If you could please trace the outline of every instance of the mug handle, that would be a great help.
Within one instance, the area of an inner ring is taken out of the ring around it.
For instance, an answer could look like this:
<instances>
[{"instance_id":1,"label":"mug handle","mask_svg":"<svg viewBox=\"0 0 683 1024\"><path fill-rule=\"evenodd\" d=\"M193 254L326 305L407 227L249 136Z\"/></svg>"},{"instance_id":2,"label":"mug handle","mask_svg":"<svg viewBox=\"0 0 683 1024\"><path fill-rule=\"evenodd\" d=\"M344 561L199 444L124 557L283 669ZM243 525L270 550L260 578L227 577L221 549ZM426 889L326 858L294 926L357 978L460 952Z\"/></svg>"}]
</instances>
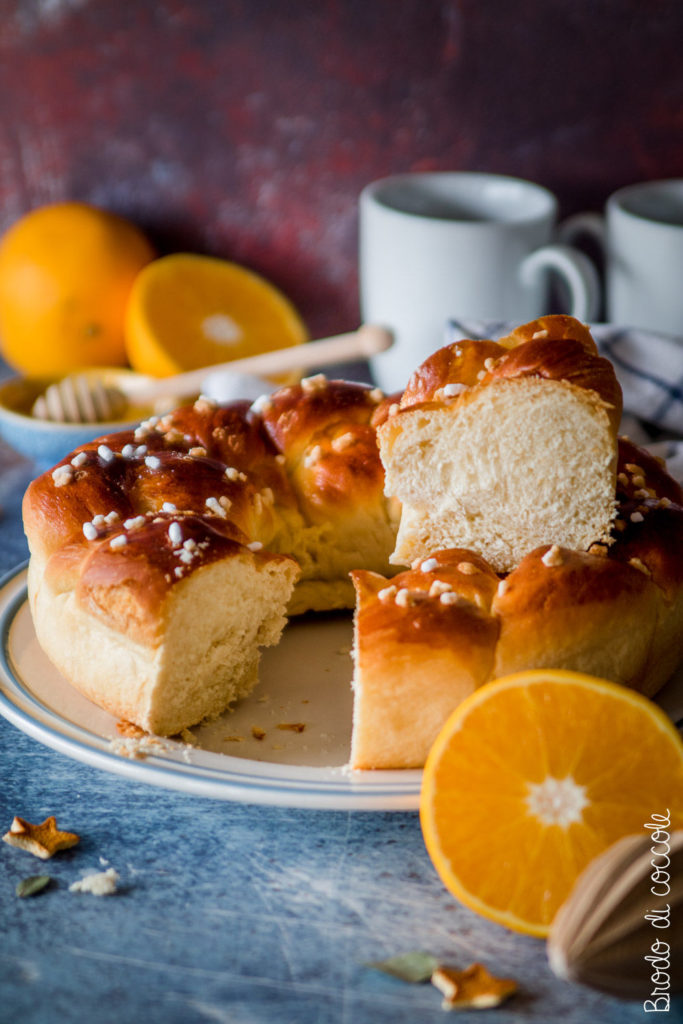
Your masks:
<instances>
[{"instance_id":1,"label":"mug handle","mask_svg":"<svg viewBox=\"0 0 683 1024\"><path fill-rule=\"evenodd\" d=\"M582 253L568 245L562 244L550 244L537 249L523 260L520 270L522 283L530 285L536 282L539 276L550 270L556 270L563 278L570 290L570 314L583 322L594 321L598 314L601 290L598 272L590 259Z\"/></svg>"},{"instance_id":2,"label":"mug handle","mask_svg":"<svg viewBox=\"0 0 683 1024\"><path fill-rule=\"evenodd\" d=\"M560 224L557 230L557 236L560 242L573 246L580 237L587 237L593 240L604 254L606 250L606 225L604 217L600 213L583 212L568 217Z\"/></svg>"}]
</instances>

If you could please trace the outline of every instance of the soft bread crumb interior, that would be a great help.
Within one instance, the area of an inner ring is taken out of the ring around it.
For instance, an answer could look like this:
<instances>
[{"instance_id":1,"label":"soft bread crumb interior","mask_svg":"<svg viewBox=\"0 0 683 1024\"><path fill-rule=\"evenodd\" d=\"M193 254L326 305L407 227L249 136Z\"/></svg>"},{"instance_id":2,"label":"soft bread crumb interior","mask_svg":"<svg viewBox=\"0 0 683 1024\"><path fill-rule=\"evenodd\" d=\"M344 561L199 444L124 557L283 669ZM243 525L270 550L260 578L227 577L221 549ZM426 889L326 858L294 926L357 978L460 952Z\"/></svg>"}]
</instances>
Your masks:
<instances>
[{"instance_id":1,"label":"soft bread crumb interior","mask_svg":"<svg viewBox=\"0 0 683 1024\"><path fill-rule=\"evenodd\" d=\"M522 380L496 381L467 400L434 408L425 407L400 413L400 428L382 442L382 456L387 473L387 490L403 503L403 513L392 563L406 564L441 547L467 547L481 553L498 572L512 569L528 551L548 542L582 550L607 537L614 512L616 448L605 405L597 396L562 382L526 378Z\"/></svg>"},{"instance_id":2,"label":"soft bread crumb interior","mask_svg":"<svg viewBox=\"0 0 683 1024\"><path fill-rule=\"evenodd\" d=\"M289 603L288 614L295 615L311 610L320 611L354 607L354 591L348 573L360 566L379 572L389 572L388 553L392 551L395 542L397 523L391 520L384 509L380 517L374 509L361 506L339 521L314 524L287 536L284 543L277 536L270 550L291 554L300 566L301 574Z\"/></svg>"},{"instance_id":3,"label":"soft bread crumb interior","mask_svg":"<svg viewBox=\"0 0 683 1024\"><path fill-rule=\"evenodd\" d=\"M293 562L284 559L255 565L249 556L218 562L194 573L174 589L169 599L164 644L160 653L159 676L150 696L148 718L152 731L168 734L182 728L182 723L220 714L231 703L249 693L256 683L260 647L276 644L286 623L285 608L291 593L296 568Z\"/></svg>"},{"instance_id":4,"label":"soft bread crumb interior","mask_svg":"<svg viewBox=\"0 0 683 1024\"><path fill-rule=\"evenodd\" d=\"M222 713L231 702L249 693L256 683L260 647L277 643L286 620L285 611L298 569L291 559L282 558L260 561L247 552L203 567L169 589L159 643L155 646L133 642L96 617L85 614L74 591L59 593L50 587L37 560L29 565L31 605L38 639L62 674L86 696L114 715L133 721L150 732L169 736L188 726Z\"/></svg>"}]
</instances>

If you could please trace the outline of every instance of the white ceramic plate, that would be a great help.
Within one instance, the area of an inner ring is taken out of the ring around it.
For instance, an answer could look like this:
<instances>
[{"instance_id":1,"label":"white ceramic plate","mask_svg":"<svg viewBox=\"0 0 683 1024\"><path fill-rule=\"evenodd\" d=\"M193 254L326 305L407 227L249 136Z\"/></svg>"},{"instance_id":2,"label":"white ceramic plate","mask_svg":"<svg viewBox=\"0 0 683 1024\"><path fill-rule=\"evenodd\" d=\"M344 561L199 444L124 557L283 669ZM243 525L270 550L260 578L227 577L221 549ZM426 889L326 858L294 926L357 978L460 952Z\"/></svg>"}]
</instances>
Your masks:
<instances>
[{"instance_id":1,"label":"white ceramic plate","mask_svg":"<svg viewBox=\"0 0 683 1024\"><path fill-rule=\"evenodd\" d=\"M69 685L48 660L37 643L27 603L25 567L21 566L0 580L0 714L37 741L87 764L140 781L210 798L281 806L347 810L416 810L419 804L421 771L351 772L346 766L349 751L352 708L350 647L352 639L351 615L318 616L289 624L278 647L264 651L258 688L231 713L192 731L196 746L167 740L138 760L116 751L122 744L116 719L87 700ZM658 702L677 723L683 721L683 675L681 671L658 696ZM252 730L266 734L258 740Z\"/></svg>"},{"instance_id":2,"label":"white ceramic plate","mask_svg":"<svg viewBox=\"0 0 683 1024\"><path fill-rule=\"evenodd\" d=\"M216 799L296 807L348 810L415 810L419 804L421 771L351 772L348 768L352 706L350 653L352 626L350 614L318 616L289 624L278 647L264 651L259 684L254 694L240 703L234 712L192 731L197 745L165 740L140 760L121 755L117 720L87 700L69 685L45 657L36 639L26 597L26 571L23 565L0 580L0 714L36 740L79 761L139 781ZM266 734L258 740L253 730Z\"/></svg>"}]
</instances>

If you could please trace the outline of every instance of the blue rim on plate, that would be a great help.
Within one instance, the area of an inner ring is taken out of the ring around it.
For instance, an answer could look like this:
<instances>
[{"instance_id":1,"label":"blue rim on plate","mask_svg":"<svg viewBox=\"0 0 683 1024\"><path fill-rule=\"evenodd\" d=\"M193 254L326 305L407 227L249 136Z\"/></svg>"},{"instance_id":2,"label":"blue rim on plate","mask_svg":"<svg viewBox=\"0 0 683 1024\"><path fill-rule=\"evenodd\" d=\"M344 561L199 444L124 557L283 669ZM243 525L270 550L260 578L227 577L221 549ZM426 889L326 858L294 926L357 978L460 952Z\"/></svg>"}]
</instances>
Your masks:
<instances>
[{"instance_id":1,"label":"blue rim on plate","mask_svg":"<svg viewBox=\"0 0 683 1024\"><path fill-rule=\"evenodd\" d=\"M422 773L418 770L396 771L354 772L338 767L324 768L281 764L201 751L196 752L202 763L184 760L182 745L168 741L169 750L161 754L147 754L144 760L131 760L111 750L111 739L88 729L53 710L32 691L29 679L23 678L14 663L12 648L12 626L27 600L26 567L25 562L0 578L0 715L38 742L76 760L132 780L171 789L193 795L228 801L323 810L414 811L418 808Z\"/></svg>"}]
</instances>

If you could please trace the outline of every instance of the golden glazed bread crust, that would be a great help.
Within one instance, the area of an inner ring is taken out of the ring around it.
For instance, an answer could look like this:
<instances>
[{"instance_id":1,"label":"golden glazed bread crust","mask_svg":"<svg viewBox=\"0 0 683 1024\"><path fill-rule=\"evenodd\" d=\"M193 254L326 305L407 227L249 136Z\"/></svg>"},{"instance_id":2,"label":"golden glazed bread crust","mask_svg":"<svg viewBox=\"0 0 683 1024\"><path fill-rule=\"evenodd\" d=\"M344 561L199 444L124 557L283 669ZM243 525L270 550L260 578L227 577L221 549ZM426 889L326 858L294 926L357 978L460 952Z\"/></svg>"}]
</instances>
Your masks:
<instances>
[{"instance_id":1,"label":"golden glazed bread crust","mask_svg":"<svg viewBox=\"0 0 683 1024\"><path fill-rule=\"evenodd\" d=\"M462 340L443 347L431 356L413 373L401 398L400 408L407 408L426 402L443 400L443 394L438 394L447 384L457 382L468 388L488 385L493 379L538 376L548 380L563 380L589 391L595 392L610 409L610 418L615 435L622 412L622 394L610 362L598 354L597 347L588 329L573 317L557 315L540 318L518 328L510 335L497 342Z\"/></svg>"},{"instance_id":2,"label":"golden glazed bread crust","mask_svg":"<svg viewBox=\"0 0 683 1024\"><path fill-rule=\"evenodd\" d=\"M352 606L354 592L347 573L360 563L385 571L395 529L390 505L383 493L383 474L371 421L383 396L374 389L315 377L279 391L274 399L219 407L204 399L130 431L104 437L82 447L31 484L24 498L24 521L31 551L29 595L38 637L51 659L74 685L106 709L159 733L174 732L221 711L255 684L258 645L277 642L286 611ZM186 652L193 651L206 694L205 701L184 665ZM178 628L187 634L186 651L176 652ZM221 651L221 663L211 664L209 652ZM224 605L224 623L211 617ZM260 607L248 597L260 593Z\"/></svg>"},{"instance_id":3,"label":"golden glazed bread crust","mask_svg":"<svg viewBox=\"0 0 683 1024\"><path fill-rule=\"evenodd\" d=\"M171 587L214 553L219 537L244 545L259 545L271 554L289 554L304 566L304 580L317 580L310 552L318 543L320 522L330 529L330 543L351 549L369 547L364 556L379 569L386 566L386 552L395 531L391 504L383 495L383 474L371 421L382 397L375 390L361 385L315 379L279 391L274 399L221 407L203 398L160 419L149 420L136 430L103 437L81 447L30 484L24 499L23 516L32 556L44 562L71 543L85 560L101 541L116 552L116 561L137 568L161 556L155 537L190 515L211 526L211 537L194 559L178 558L180 547L167 538L166 547L177 552L175 562L165 565L160 578ZM368 518L375 524L375 544L367 546L361 528ZM155 522L157 527L146 543L136 531ZM153 585L149 596L150 614L155 615L154 602L164 598ZM335 581L345 584L350 564ZM330 574L321 573L320 582L330 582ZM84 526L94 536L84 537Z\"/></svg>"}]
</instances>

